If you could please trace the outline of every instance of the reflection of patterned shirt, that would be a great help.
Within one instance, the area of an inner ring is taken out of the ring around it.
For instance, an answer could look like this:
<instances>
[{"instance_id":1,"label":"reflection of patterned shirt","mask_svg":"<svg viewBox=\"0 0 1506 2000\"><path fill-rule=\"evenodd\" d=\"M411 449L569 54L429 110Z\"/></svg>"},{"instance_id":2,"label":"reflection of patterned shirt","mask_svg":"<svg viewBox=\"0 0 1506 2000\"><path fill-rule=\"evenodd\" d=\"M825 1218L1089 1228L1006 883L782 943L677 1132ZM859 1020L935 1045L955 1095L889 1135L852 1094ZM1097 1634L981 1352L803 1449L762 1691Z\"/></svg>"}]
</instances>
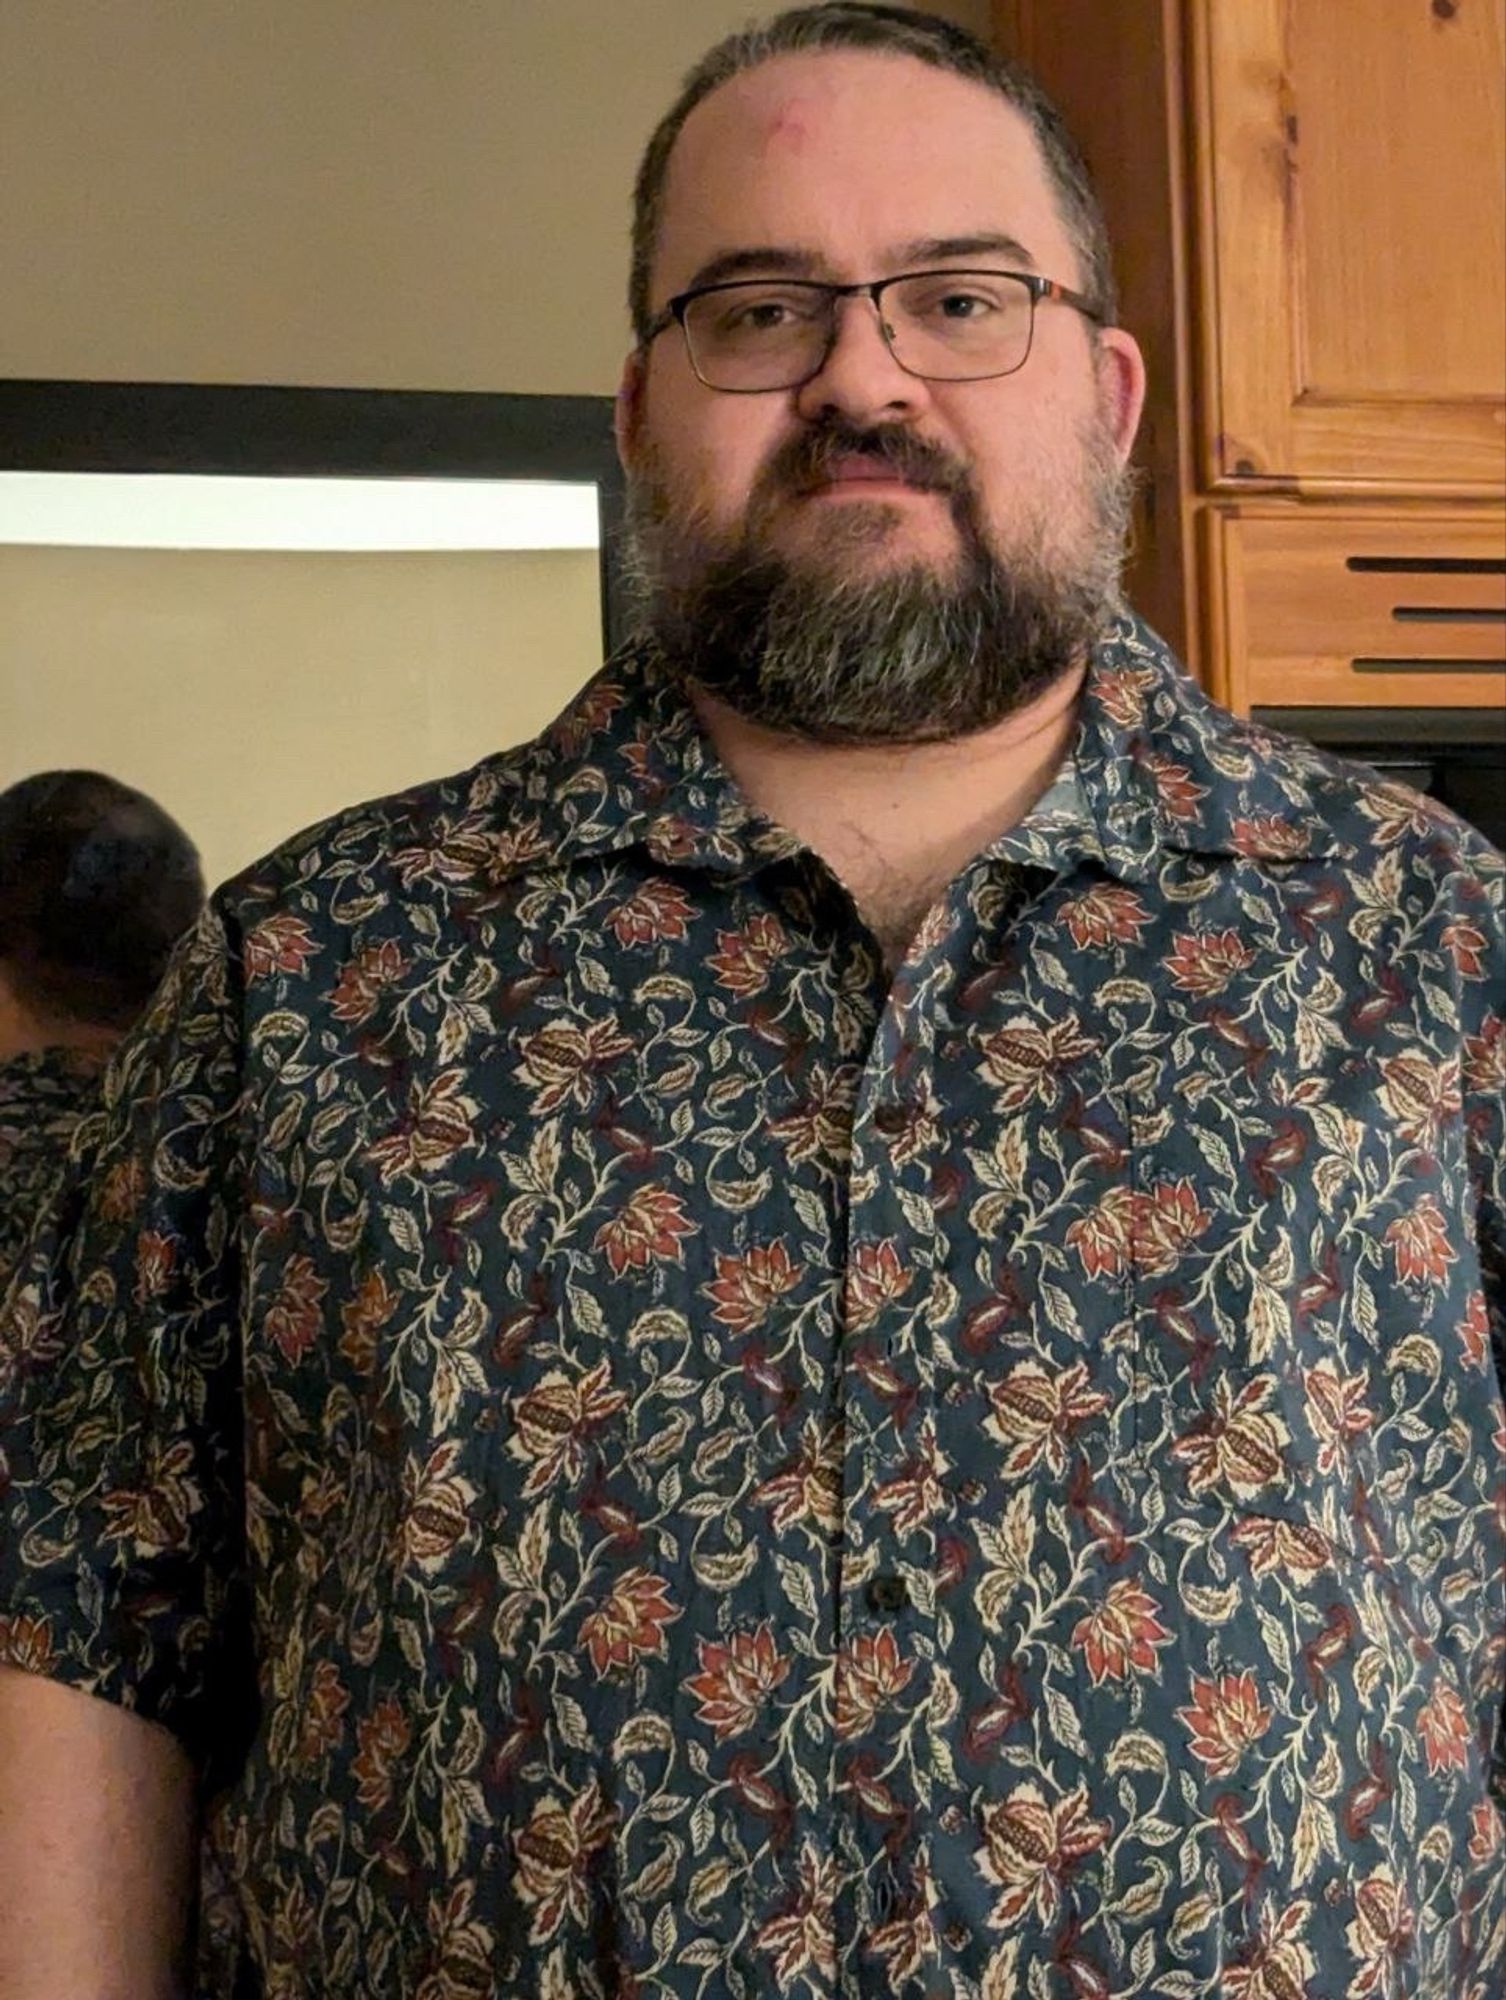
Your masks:
<instances>
[{"instance_id":1,"label":"reflection of patterned shirt","mask_svg":"<svg viewBox=\"0 0 1506 2000\"><path fill-rule=\"evenodd\" d=\"M97 1097L103 1058L82 1052L51 1048L14 1057L0 1066L0 1296L6 1290L8 1279L42 1206L64 1166L76 1125Z\"/></svg>"},{"instance_id":2,"label":"reflection of patterned shirt","mask_svg":"<svg viewBox=\"0 0 1506 2000\"><path fill-rule=\"evenodd\" d=\"M675 694L633 665L608 672L539 744L315 829L224 890L123 1062L88 1209L58 1216L71 1247L17 1295L18 1373L0 1551L5 1652L169 1723L226 1787L213 1826L263 1990L280 1996L863 1995L1455 1996L1496 1994L1506 1953L1501 1811L1487 1788L1506 1678L1506 1435L1491 1340L1501 1338L1503 1004L1499 856L1424 801L1212 710L1140 626L1126 624L1096 659L1070 786L961 873L892 982L833 877L739 801Z\"/></svg>"}]
</instances>

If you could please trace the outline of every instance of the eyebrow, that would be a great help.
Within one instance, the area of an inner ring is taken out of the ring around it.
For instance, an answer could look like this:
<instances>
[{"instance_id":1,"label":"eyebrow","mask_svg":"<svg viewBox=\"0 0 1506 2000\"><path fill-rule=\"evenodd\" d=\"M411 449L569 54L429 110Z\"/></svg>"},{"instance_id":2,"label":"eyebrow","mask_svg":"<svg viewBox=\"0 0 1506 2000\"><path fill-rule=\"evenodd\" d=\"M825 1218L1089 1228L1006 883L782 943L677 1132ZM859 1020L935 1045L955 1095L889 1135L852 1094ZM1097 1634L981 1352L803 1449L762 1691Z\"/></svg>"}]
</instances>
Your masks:
<instances>
[{"instance_id":1,"label":"eyebrow","mask_svg":"<svg viewBox=\"0 0 1506 2000\"><path fill-rule=\"evenodd\" d=\"M784 275L819 279L828 267L817 253L788 246L758 245L720 252L700 264L683 290L692 290L750 275ZM1033 272L1037 267L1033 256L1020 241L1007 233L989 232L960 236L917 239L900 246L889 260L897 272L979 255L1000 255L1010 260L1011 264Z\"/></svg>"},{"instance_id":2,"label":"eyebrow","mask_svg":"<svg viewBox=\"0 0 1506 2000\"><path fill-rule=\"evenodd\" d=\"M902 246L898 254L901 264L922 266L933 261L947 262L977 255L1001 255L1033 272L1037 268L1035 258L1020 241L1007 233L990 232L962 236L919 239Z\"/></svg>"}]
</instances>

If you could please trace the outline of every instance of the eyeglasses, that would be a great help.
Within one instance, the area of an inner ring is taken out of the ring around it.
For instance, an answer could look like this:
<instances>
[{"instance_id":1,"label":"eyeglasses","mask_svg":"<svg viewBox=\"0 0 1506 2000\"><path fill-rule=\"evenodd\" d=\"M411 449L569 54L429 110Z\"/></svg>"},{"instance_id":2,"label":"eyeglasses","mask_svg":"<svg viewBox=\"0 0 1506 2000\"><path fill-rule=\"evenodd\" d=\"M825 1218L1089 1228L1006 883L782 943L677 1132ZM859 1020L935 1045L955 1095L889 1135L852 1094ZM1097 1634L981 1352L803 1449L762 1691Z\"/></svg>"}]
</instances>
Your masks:
<instances>
[{"instance_id":1,"label":"eyeglasses","mask_svg":"<svg viewBox=\"0 0 1506 2000\"><path fill-rule=\"evenodd\" d=\"M1017 272L948 269L905 273L877 281L844 285L772 277L701 286L673 297L645 332L644 346L676 322L683 332L691 367L705 387L729 393L756 394L801 387L825 366L837 338L837 301L857 296L872 299L888 350L903 371L925 380L963 382L1007 376L1023 367L1031 352L1036 306L1044 299L1056 300L1101 326L1104 317L1088 297L1045 277Z\"/></svg>"}]
</instances>

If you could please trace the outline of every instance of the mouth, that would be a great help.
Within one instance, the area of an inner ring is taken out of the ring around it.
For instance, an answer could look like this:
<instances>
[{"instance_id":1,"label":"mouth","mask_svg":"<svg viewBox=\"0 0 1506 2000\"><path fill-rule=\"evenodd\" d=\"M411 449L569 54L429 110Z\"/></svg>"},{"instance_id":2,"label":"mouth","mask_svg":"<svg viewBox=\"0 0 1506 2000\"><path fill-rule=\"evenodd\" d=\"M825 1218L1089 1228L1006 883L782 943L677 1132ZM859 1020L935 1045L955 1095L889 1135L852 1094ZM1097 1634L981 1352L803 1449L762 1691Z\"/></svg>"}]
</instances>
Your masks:
<instances>
[{"instance_id":1,"label":"mouth","mask_svg":"<svg viewBox=\"0 0 1506 2000\"><path fill-rule=\"evenodd\" d=\"M887 498L897 494L926 494L937 490L933 483L908 478L880 459L867 456L849 455L824 468L820 476L800 488L802 497L852 497Z\"/></svg>"}]
</instances>

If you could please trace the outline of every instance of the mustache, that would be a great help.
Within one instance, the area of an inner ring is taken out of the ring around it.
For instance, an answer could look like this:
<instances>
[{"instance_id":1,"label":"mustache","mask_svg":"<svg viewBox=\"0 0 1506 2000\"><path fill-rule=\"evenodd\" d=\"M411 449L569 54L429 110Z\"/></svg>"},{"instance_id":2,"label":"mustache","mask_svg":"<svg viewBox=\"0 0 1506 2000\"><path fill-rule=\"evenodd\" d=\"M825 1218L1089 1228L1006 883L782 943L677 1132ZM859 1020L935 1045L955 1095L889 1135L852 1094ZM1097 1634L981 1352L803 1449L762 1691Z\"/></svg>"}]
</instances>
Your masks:
<instances>
[{"instance_id":1,"label":"mustache","mask_svg":"<svg viewBox=\"0 0 1506 2000\"><path fill-rule=\"evenodd\" d=\"M841 460L857 456L870 458L897 477L917 487L953 494L969 489L967 469L947 451L900 424L860 427L835 418L802 430L776 449L756 481L755 500L764 501L823 483Z\"/></svg>"}]
</instances>

